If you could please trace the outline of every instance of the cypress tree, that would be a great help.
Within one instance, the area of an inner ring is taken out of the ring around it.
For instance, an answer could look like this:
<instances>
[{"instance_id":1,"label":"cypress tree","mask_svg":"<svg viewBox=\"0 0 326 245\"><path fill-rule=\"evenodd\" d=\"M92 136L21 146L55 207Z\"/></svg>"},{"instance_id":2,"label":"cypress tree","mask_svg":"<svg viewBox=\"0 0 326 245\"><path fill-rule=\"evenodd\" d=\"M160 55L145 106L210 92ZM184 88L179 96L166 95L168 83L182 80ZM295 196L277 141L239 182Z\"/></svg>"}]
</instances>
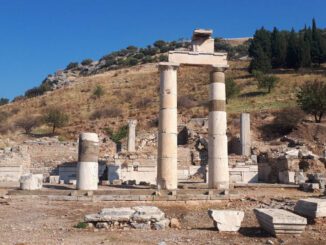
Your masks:
<instances>
[{"instance_id":1,"label":"cypress tree","mask_svg":"<svg viewBox=\"0 0 326 245\"><path fill-rule=\"evenodd\" d=\"M277 28L275 26L271 35L271 57L272 67L275 68L284 67L286 63L287 44L286 35L284 32L279 32Z\"/></svg>"},{"instance_id":2,"label":"cypress tree","mask_svg":"<svg viewBox=\"0 0 326 245\"><path fill-rule=\"evenodd\" d=\"M300 67L299 52L299 46L297 36L293 28L292 29L289 36L288 44L286 61L287 65L288 68L292 68L297 69Z\"/></svg>"}]
</instances>

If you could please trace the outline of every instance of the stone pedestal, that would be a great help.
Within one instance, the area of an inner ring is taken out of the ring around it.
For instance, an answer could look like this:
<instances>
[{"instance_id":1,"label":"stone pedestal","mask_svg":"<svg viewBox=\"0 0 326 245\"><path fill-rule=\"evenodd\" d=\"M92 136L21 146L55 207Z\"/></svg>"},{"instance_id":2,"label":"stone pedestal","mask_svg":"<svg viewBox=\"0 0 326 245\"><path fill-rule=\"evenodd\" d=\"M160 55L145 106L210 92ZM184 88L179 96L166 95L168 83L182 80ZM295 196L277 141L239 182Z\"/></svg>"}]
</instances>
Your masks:
<instances>
[{"instance_id":1,"label":"stone pedestal","mask_svg":"<svg viewBox=\"0 0 326 245\"><path fill-rule=\"evenodd\" d=\"M159 63L160 77L160 104L159 121L158 144L158 152L157 183L158 189L166 189L170 190L177 189L177 118L177 72L178 64L165 62Z\"/></svg>"},{"instance_id":2,"label":"stone pedestal","mask_svg":"<svg viewBox=\"0 0 326 245\"><path fill-rule=\"evenodd\" d=\"M250 156L251 154L251 146L250 127L250 114L248 113L241 113L240 122L241 126L240 131L241 152L242 155L246 156Z\"/></svg>"},{"instance_id":3,"label":"stone pedestal","mask_svg":"<svg viewBox=\"0 0 326 245\"><path fill-rule=\"evenodd\" d=\"M25 174L20 177L20 189L23 190L38 190L42 189L43 183L43 175L41 174Z\"/></svg>"},{"instance_id":4,"label":"stone pedestal","mask_svg":"<svg viewBox=\"0 0 326 245\"><path fill-rule=\"evenodd\" d=\"M97 190L98 186L98 164L99 144L99 140L97 134L93 133L82 133L79 138L79 151L77 169L77 189L82 190Z\"/></svg>"},{"instance_id":5,"label":"stone pedestal","mask_svg":"<svg viewBox=\"0 0 326 245\"><path fill-rule=\"evenodd\" d=\"M226 99L225 90L225 76L224 72L228 66L214 66L210 77L209 94L209 110L208 125L209 123L208 134L209 139L208 148L208 161L209 171L208 182L209 188L214 189L219 189L224 190L229 188L229 178L227 141L226 130L227 126L225 99Z\"/></svg>"},{"instance_id":6,"label":"stone pedestal","mask_svg":"<svg viewBox=\"0 0 326 245\"><path fill-rule=\"evenodd\" d=\"M135 147L136 134L136 130L137 120L129 120L128 125L128 152L135 152L136 148Z\"/></svg>"}]
</instances>

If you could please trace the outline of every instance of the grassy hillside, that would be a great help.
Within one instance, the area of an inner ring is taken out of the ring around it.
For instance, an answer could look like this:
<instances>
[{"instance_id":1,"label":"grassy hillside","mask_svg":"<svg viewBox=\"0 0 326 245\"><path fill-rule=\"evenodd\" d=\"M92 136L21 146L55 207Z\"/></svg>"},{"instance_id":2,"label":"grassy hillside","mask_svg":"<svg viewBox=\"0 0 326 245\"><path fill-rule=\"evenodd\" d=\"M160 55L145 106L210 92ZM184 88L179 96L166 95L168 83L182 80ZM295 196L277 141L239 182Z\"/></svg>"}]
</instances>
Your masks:
<instances>
[{"instance_id":1,"label":"grassy hillside","mask_svg":"<svg viewBox=\"0 0 326 245\"><path fill-rule=\"evenodd\" d=\"M86 130L100 132L105 132L105 128L117 129L127 123L128 118L138 118L140 130L148 130L156 127L159 107L159 75L156 64L146 64L133 67L103 73L86 77L77 77L71 85L37 97L19 101L0 107L0 127L2 138L8 137L15 138L21 137L21 131L15 127L15 122L20 118L38 114L41 118L50 108L56 107L69 115L69 124L58 131L62 137L74 139L79 132ZM230 100L227 106L227 110L230 114L234 114L246 111L255 112L280 109L295 106L295 93L298 86L308 80L325 78L325 72L324 68L296 72L292 70L277 70L273 72L281 79L276 87L270 94L266 94L264 90L257 90L257 81L247 72L248 62L244 61L230 61L230 68L227 72L227 77L232 77L241 89L240 95L236 98ZM178 74L179 118L180 123L184 123L193 117L205 117L208 113L207 106L208 93L209 67L180 67ZM36 134L45 134L50 132L50 128L45 123L32 131ZM93 93L97 86L101 86L105 93L99 98L94 98Z\"/></svg>"}]
</instances>

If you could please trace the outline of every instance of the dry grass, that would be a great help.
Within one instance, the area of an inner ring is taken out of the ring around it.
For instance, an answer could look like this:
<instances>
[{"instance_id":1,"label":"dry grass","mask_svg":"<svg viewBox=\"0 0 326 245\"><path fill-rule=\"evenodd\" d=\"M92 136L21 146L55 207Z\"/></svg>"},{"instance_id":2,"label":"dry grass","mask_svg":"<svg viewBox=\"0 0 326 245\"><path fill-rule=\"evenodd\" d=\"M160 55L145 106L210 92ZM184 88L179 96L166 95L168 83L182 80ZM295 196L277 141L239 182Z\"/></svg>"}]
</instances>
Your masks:
<instances>
[{"instance_id":1,"label":"dry grass","mask_svg":"<svg viewBox=\"0 0 326 245\"><path fill-rule=\"evenodd\" d=\"M9 118L1 125L14 125L15 121L23 115L27 114L40 116L46 112L49 107L57 106L70 115L70 121L68 126L60 131L69 138L73 138L82 130L91 130L100 131L107 126L116 129L125 124L128 118L136 118L139 122L138 127L147 131L149 127L154 126L158 116L159 104L159 74L155 64L148 64L131 68L108 72L94 76L77 78L74 84L66 88L54 91L42 96L13 103L0 107L0 113L4 111L9 113ZM295 93L298 86L307 80L320 79L325 79L325 70L307 70L299 72L280 70L275 74L281 80L270 94L265 94L258 90L255 81L246 70L249 62L238 61L230 63L230 68L226 75L232 77L242 90L239 97L230 100L227 109L229 113L236 113L247 111L272 110L295 106ZM192 117L202 117L207 116L208 112L206 108L208 97L209 67L181 67L178 72L178 96L191 98L194 103L179 110L179 120L185 122ZM112 108L120 111L112 117L100 117L94 121L89 120L95 112L106 110ZM93 91L99 84L105 92L103 96L97 99L92 98ZM42 131L46 131L46 126L42 126Z\"/></svg>"}]
</instances>

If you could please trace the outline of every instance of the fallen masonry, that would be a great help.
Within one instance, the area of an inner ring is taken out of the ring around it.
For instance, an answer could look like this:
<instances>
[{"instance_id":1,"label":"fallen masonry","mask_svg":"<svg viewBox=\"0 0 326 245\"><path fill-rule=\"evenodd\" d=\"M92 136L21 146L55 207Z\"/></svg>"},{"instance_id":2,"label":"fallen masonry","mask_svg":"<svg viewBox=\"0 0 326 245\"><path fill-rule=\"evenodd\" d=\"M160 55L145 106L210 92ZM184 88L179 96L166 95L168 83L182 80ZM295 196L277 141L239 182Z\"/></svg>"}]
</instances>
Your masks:
<instances>
[{"instance_id":1,"label":"fallen masonry","mask_svg":"<svg viewBox=\"0 0 326 245\"><path fill-rule=\"evenodd\" d=\"M207 211L210 217L214 222L215 227L220 231L234 232L239 230L241 226L241 223L244 217L244 213L243 211L225 210L214 210L212 209Z\"/></svg>"},{"instance_id":2,"label":"fallen masonry","mask_svg":"<svg viewBox=\"0 0 326 245\"><path fill-rule=\"evenodd\" d=\"M130 207L114 208L106 208L102 209L100 213L94 214L89 214L85 216L84 220L88 223L93 225L97 228L101 228L122 229L126 228L143 229L150 229L159 230L167 228L170 224L170 220L165 217L165 213L158 208L154 206L137 206L129 208Z\"/></svg>"},{"instance_id":3,"label":"fallen masonry","mask_svg":"<svg viewBox=\"0 0 326 245\"><path fill-rule=\"evenodd\" d=\"M283 234L301 234L304 230L307 223L307 219L305 218L282 209L254 209L255 214L261 228L265 230L271 234L277 236Z\"/></svg>"},{"instance_id":4,"label":"fallen masonry","mask_svg":"<svg viewBox=\"0 0 326 245\"><path fill-rule=\"evenodd\" d=\"M294 211L300 215L310 218L313 218L326 217L326 199L313 198L309 198L307 199L303 199L299 200L294 208Z\"/></svg>"},{"instance_id":5,"label":"fallen masonry","mask_svg":"<svg viewBox=\"0 0 326 245\"><path fill-rule=\"evenodd\" d=\"M20 189L25 190L38 190L42 189L43 183L43 175L41 174L26 174L20 177Z\"/></svg>"}]
</instances>

